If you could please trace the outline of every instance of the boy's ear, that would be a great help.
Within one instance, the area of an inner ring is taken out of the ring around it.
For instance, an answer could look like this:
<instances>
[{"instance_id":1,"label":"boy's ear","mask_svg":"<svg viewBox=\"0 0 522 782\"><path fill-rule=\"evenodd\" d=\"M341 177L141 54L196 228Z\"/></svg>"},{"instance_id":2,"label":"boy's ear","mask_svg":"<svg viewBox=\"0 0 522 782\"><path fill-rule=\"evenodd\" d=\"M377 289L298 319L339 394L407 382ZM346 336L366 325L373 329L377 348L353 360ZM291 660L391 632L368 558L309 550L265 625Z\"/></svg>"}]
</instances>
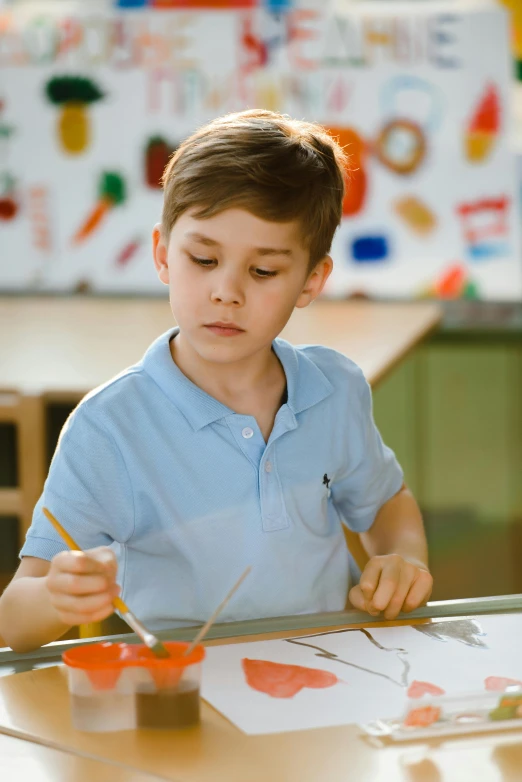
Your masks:
<instances>
[{"instance_id":1,"label":"boy's ear","mask_svg":"<svg viewBox=\"0 0 522 782\"><path fill-rule=\"evenodd\" d=\"M169 283L168 261L167 263L168 249L161 230L161 224L159 223L154 226L152 234L154 264L160 281L166 285L170 284Z\"/></svg>"},{"instance_id":2,"label":"boy's ear","mask_svg":"<svg viewBox=\"0 0 522 782\"><path fill-rule=\"evenodd\" d=\"M330 256L326 255L318 262L308 277L295 305L296 307L301 308L308 306L313 301L317 298L323 289L325 284L333 269L333 262Z\"/></svg>"}]
</instances>

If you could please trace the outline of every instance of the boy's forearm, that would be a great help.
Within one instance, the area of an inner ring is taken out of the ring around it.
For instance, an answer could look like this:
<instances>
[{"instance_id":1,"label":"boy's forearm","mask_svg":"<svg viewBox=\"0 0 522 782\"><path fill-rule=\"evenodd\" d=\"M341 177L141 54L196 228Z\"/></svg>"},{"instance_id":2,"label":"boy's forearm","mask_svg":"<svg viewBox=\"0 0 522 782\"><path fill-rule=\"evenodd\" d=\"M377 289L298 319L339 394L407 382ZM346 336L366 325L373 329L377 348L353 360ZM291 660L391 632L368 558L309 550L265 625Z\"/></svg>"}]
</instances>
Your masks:
<instances>
[{"instance_id":1,"label":"boy's forearm","mask_svg":"<svg viewBox=\"0 0 522 782\"><path fill-rule=\"evenodd\" d=\"M22 653L31 651L62 636L70 627L62 622L51 604L45 584L45 577L23 577L13 580L0 598L0 637L16 652Z\"/></svg>"},{"instance_id":2,"label":"boy's forearm","mask_svg":"<svg viewBox=\"0 0 522 782\"><path fill-rule=\"evenodd\" d=\"M428 551L422 518L419 507L415 499L407 487L403 486L399 492L382 506L378 513L372 526L367 532L361 534L361 540L368 554L372 556L396 553L423 566L428 567Z\"/></svg>"}]
</instances>

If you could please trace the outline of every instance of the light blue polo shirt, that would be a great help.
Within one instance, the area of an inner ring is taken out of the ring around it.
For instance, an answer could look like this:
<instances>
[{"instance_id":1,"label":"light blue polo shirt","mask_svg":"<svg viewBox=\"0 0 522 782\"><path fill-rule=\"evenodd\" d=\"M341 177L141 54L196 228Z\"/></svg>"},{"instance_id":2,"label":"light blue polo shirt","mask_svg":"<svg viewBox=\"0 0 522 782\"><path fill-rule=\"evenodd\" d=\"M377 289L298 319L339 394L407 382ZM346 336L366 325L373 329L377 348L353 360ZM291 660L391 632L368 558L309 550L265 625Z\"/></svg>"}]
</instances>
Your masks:
<instances>
[{"instance_id":1,"label":"light blue polo shirt","mask_svg":"<svg viewBox=\"0 0 522 782\"><path fill-rule=\"evenodd\" d=\"M117 555L122 596L136 615L156 630L206 620L248 564L254 568L220 617L220 621L343 609L349 587L349 559L340 519L357 532L369 529L379 508L401 488L404 477L392 451L384 445L373 421L370 389L360 368L342 354L321 346L293 346L279 338L272 343L287 378L287 402L280 407L267 444L253 416L237 414L192 383L173 362L168 344L178 331L174 328L154 341L141 361L86 396L70 416L62 433L21 554L49 560L66 547L41 511L45 504L84 549L111 544Z\"/></svg>"}]
</instances>

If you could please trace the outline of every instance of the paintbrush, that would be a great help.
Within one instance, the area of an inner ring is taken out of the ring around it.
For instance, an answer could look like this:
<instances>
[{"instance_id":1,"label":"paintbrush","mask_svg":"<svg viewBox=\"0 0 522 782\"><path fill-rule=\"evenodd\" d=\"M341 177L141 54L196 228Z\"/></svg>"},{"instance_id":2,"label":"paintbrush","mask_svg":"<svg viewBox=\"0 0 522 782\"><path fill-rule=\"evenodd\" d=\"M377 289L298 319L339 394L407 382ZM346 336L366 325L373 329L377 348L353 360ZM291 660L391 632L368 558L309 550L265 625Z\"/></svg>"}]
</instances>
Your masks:
<instances>
[{"instance_id":1,"label":"paintbrush","mask_svg":"<svg viewBox=\"0 0 522 782\"><path fill-rule=\"evenodd\" d=\"M195 647L204 637L219 614L224 608L243 581L250 572L252 568L249 565L231 589L223 600L218 606L208 620L203 626L186 650L183 656L189 655Z\"/></svg>"},{"instance_id":2,"label":"paintbrush","mask_svg":"<svg viewBox=\"0 0 522 782\"><path fill-rule=\"evenodd\" d=\"M118 597L114 597L112 601L113 606L121 613L122 617L153 653L156 657L163 658L171 656L162 642L147 629L134 615L122 599ZM82 550L49 510L44 507L42 511L71 550L82 551Z\"/></svg>"}]
</instances>

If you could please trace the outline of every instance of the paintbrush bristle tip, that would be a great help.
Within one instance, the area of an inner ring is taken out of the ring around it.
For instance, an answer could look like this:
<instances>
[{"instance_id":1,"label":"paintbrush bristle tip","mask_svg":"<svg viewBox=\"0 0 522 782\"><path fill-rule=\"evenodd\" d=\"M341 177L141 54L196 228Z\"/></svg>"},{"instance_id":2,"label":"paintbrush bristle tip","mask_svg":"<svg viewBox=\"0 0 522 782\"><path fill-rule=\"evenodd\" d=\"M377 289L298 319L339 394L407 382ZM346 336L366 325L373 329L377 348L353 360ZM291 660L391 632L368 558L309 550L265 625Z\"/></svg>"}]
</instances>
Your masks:
<instances>
[{"instance_id":1,"label":"paintbrush bristle tip","mask_svg":"<svg viewBox=\"0 0 522 782\"><path fill-rule=\"evenodd\" d=\"M159 658L167 658L171 656L164 644L159 641L155 642L150 648L154 655Z\"/></svg>"}]
</instances>

